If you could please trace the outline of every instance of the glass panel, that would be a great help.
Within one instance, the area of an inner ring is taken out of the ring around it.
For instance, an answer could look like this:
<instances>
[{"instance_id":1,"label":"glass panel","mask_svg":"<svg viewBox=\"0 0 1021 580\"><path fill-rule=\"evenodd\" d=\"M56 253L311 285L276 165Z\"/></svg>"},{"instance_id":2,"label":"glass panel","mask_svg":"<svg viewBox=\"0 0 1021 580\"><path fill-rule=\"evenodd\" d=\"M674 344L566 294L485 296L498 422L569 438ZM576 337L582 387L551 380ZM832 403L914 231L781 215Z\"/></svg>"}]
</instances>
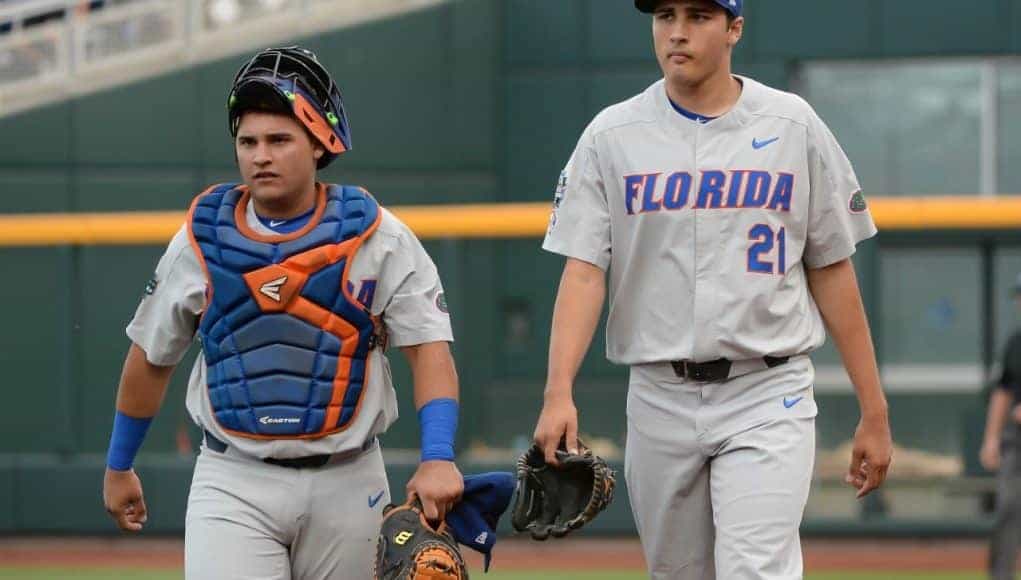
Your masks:
<instances>
[{"instance_id":1,"label":"glass panel","mask_svg":"<svg viewBox=\"0 0 1021 580\"><path fill-rule=\"evenodd\" d=\"M880 257L881 265L880 343L884 356L884 365L952 365L972 367L981 363L981 273L980 255L977 249L938 247L922 249L885 249Z\"/></svg>"},{"instance_id":2,"label":"glass panel","mask_svg":"<svg viewBox=\"0 0 1021 580\"><path fill-rule=\"evenodd\" d=\"M978 63L954 61L920 63L813 63L803 67L799 80L801 92L831 129L852 161L864 189L871 194L908 195L975 194L981 189L979 180L981 93L981 71Z\"/></svg>"},{"instance_id":3,"label":"glass panel","mask_svg":"<svg viewBox=\"0 0 1021 580\"><path fill-rule=\"evenodd\" d=\"M999 136L999 156L998 160L999 172L999 191L1003 193L1021 194L1021 63L1005 63L999 67L999 105L1000 109L998 118Z\"/></svg>"},{"instance_id":4,"label":"glass panel","mask_svg":"<svg viewBox=\"0 0 1021 580\"><path fill-rule=\"evenodd\" d=\"M10 37L0 36L0 85L28 79L41 79L59 73L63 73L66 63L62 61L62 35L66 30L60 23L34 29L22 36Z\"/></svg>"},{"instance_id":5,"label":"glass panel","mask_svg":"<svg viewBox=\"0 0 1021 580\"><path fill-rule=\"evenodd\" d=\"M178 7L171 2L160 2L141 5L123 10L98 12L87 23L84 33L84 61L91 63L138 49L163 44L173 40L178 31Z\"/></svg>"},{"instance_id":6,"label":"glass panel","mask_svg":"<svg viewBox=\"0 0 1021 580\"><path fill-rule=\"evenodd\" d=\"M207 29L217 29L235 24L242 21L257 19L269 15L286 11L292 11L299 8L297 0L207 0L204 4L204 22Z\"/></svg>"}]
</instances>

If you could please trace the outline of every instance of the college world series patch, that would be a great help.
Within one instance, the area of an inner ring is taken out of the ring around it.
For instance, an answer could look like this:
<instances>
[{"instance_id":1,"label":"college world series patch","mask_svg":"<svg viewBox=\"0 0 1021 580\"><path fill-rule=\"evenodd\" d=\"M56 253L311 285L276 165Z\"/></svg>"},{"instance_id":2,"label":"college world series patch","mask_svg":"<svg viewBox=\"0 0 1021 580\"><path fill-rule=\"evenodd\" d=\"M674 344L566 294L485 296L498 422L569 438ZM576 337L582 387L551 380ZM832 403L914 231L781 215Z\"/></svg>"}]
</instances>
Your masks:
<instances>
[{"instance_id":1,"label":"college world series patch","mask_svg":"<svg viewBox=\"0 0 1021 580\"><path fill-rule=\"evenodd\" d=\"M556 224L557 218L557 211L560 206L567 187L567 172L566 171L562 171L558 179L554 194L553 208L551 213L548 231L552 231Z\"/></svg>"},{"instance_id":2,"label":"college world series patch","mask_svg":"<svg viewBox=\"0 0 1021 580\"><path fill-rule=\"evenodd\" d=\"M555 189L554 202L554 208L559 208L562 199L567 187L567 171L562 171L560 175Z\"/></svg>"},{"instance_id":3,"label":"college world series patch","mask_svg":"<svg viewBox=\"0 0 1021 580\"><path fill-rule=\"evenodd\" d=\"M848 207L851 213L859 213L864 212L867 208L867 203L864 196L861 191L856 191L851 197L848 204Z\"/></svg>"}]
</instances>

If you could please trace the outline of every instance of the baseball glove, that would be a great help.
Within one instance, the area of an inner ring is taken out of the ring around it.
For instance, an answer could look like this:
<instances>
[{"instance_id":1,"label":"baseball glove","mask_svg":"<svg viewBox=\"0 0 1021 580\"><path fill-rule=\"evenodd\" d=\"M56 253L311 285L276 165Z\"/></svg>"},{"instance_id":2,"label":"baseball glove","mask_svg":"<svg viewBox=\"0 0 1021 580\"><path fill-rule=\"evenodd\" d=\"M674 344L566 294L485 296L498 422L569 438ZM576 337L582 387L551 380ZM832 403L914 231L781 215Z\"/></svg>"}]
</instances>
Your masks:
<instances>
[{"instance_id":1,"label":"baseball glove","mask_svg":"<svg viewBox=\"0 0 1021 580\"><path fill-rule=\"evenodd\" d=\"M519 532L528 531L535 540L546 540L549 536L562 537L588 523L611 502L615 483L614 473L603 459L594 454L579 441L579 454L570 454L566 451L563 440L556 456L560 463L559 467L547 464L542 449L535 444L517 460L517 486L512 515L512 525Z\"/></svg>"},{"instance_id":2,"label":"baseball glove","mask_svg":"<svg viewBox=\"0 0 1021 580\"><path fill-rule=\"evenodd\" d=\"M438 529L434 529L425 519L420 502L416 498L401 506L386 505L377 544L374 580L468 580L468 572L456 542L446 528L446 523L441 523Z\"/></svg>"}]
</instances>

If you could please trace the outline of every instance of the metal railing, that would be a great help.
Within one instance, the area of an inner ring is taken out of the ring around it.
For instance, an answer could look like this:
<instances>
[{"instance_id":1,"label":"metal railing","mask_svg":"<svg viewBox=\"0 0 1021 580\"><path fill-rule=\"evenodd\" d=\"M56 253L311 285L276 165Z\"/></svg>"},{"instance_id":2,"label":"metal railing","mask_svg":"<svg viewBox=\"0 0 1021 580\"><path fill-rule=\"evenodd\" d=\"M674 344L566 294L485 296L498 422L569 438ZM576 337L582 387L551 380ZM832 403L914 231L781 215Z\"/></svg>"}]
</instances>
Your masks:
<instances>
[{"instance_id":1,"label":"metal railing","mask_svg":"<svg viewBox=\"0 0 1021 580\"><path fill-rule=\"evenodd\" d=\"M317 33L433 6L449 0L106 0L101 2L82 0L43 0L0 5L0 117L72 96L85 94L125 82Z\"/></svg>"}]
</instances>

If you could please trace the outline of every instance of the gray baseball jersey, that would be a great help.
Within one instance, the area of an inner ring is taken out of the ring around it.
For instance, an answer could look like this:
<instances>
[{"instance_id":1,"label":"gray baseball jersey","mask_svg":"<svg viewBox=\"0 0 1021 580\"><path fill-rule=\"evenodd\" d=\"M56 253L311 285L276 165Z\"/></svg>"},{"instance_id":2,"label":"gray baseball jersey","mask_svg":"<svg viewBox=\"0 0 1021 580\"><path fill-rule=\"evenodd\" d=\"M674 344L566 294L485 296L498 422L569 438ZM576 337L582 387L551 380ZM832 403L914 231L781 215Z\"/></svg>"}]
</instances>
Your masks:
<instances>
[{"instance_id":1,"label":"gray baseball jersey","mask_svg":"<svg viewBox=\"0 0 1021 580\"><path fill-rule=\"evenodd\" d=\"M357 253L351 267L350 279L356 286L352 294L365 300L374 315L382 315L391 345L400 347L438 341L452 341L452 332L437 269L414 234L389 211L382 209L382 222ZM144 297L127 329L127 336L145 352L150 363L164 366L176 365L183 357L195 335L199 319L205 307L206 279L185 227L174 236L158 265L150 294ZM222 430L212 414L205 381L206 365L202 356L198 357L191 372L187 393L187 409L196 423L243 453L257 457L287 458L342 452L358 448L387 429L397 418L396 400L386 356L377 348L369 354L369 381L358 415L350 427L336 434L318 439L256 439L234 436ZM248 225L260 234L274 234L258 219L250 203L246 211Z\"/></svg>"},{"instance_id":2,"label":"gray baseball jersey","mask_svg":"<svg viewBox=\"0 0 1021 580\"><path fill-rule=\"evenodd\" d=\"M827 127L803 99L739 76L744 88L737 103L726 115L703 125L680 116L671 106L662 79L634 98L603 110L585 130L559 181L544 249L609 269L610 308L607 326L607 357L615 363L628 364L673 360L709 361L723 357L735 360L806 353L822 345L825 335L821 317L807 289L805 269L829 265L853 255L856 243L877 233L850 162Z\"/></svg>"},{"instance_id":3,"label":"gray baseball jersey","mask_svg":"<svg viewBox=\"0 0 1021 580\"><path fill-rule=\"evenodd\" d=\"M626 469L629 497L651 576L654 580L791 580L802 577L802 563L798 530L808 493L814 459L814 368L806 354L824 343L824 326L807 284L806 269L824 267L853 255L856 243L877 233L852 167L829 130L804 100L739 76L743 91L730 112L704 123L678 113L661 80L630 100L605 109L588 125L559 181L544 249L609 269L610 308L607 326L607 356L611 361L631 365L628 389ZM715 383L679 377L670 361L711 361L722 358L737 361L732 368L757 362L759 368ZM765 356L791 358L769 369Z\"/></svg>"}]
</instances>

